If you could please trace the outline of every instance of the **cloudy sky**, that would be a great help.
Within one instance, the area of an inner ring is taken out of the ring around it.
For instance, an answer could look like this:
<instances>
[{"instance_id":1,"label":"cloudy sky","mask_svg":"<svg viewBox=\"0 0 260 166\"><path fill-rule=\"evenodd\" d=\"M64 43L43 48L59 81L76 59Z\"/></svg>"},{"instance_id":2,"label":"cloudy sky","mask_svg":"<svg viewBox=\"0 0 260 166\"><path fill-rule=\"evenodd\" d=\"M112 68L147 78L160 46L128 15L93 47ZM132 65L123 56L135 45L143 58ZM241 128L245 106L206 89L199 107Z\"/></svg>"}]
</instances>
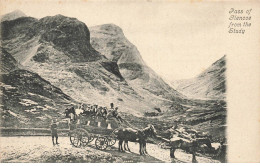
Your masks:
<instances>
[{"instance_id":1,"label":"cloudy sky","mask_svg":"<svg viewBox=\"0 0 260 166\"><path fill-rule=\"evenodd\" d=\"M169 80L184 79L193 77L199 74L217 60L226 54L223 39L223 31L227 29L224 22L225 13L225 9L222 3L195 3L165 2L154 2L148 1L130 2L109 2L73 1L29 1L29 0L21 2L17 1L7 1L2 6L2 14L10 12L17 9L23 11L26 15L38 18L60 14L71 17L75 17L86 24L88 27L108 23L114 23L122 28L126 37L137 47L147 65L149 66L165 79Z\"/></svg>"}]
</instances>

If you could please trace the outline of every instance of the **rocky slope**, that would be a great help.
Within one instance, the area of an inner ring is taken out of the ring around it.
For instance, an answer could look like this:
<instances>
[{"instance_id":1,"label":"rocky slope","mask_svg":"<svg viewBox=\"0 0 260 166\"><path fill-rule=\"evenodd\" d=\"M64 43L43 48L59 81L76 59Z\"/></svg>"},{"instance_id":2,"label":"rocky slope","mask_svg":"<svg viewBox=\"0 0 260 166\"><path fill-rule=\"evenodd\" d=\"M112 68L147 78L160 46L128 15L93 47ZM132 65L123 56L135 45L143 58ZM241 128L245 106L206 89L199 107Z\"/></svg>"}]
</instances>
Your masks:
<instances>
[{"instance_id":1,"label":"rocky slope","mask_svg":"<svg viewBox=\"0 0 260 166\"><path fill-rule=\"evenodd\" d=\"M160 102L164 103L168 100L178 99L184 97L176 91L163 81L161 77L156 74L151 68L146 65L136 47L132 43L128 41L123 32L121 28L113 24L105 24L97 26L90 27L91 36L91 43L94 48L101 53L114 62L116 62L122 75L127 81L137 92L139 94L150 101L151 104L157 105L161 105Z\"/></svg>"},{"instance_id":2,"label":"rocky slope","mask_svg":"<svg viewBox=\"0 0 260 166\"><path fill-rule=\"evenodd\" d=\"M1 28L2 44L4 48L10 52L19 63L37 73L42 77L61 89L70 96L80 102L103 105L109 105L110 102L114 102L117 105L122 106L122 111L129 111L137 113L154 108L148 102L143 100L143 97L139 95L121 74L117 63L108 59L93 48L90 43L90 34L86 25L74 18L70 18L60 15L49 17L45 17L39 20L29 17L22 17L14 20L1 22ZM138 105L132 104L138 102Z\"/></svg>"},{"instance_id":3,"label":"rocky slope","mask_svg":"<svg viewBox=\"0 0 260 166\"><path fill-rule=\"evenodd\" d=\"M226 78L225 74L226 68L226 56L223 56L222 58L217 61L202 73L196 77L191 79L174 81L172 84L174 88L175 88L182 93L191 98L204 99L225 99L226 85Z\"/></svg>"},{"instance_id":4,"label":"rocky slope","mask_svg":"<svg viewBox=\"0 0 260 166\"><path fill-rule=\"evenodd\" d=\"M60 117L64 113L65 105L76 104L69 96L65 94L58 88L52 85L47 81L42 78L37 74L24 69L20 69L19 66L20 66L12 56L5 50L1 47L1 73L0 78L1 82L1 89L0 93L1 99L1 126L10 127L48 127L53 117Z\"/></svg>"},{"instance_id":5,"label":"rocky slope","mask_svg":"<svg viewBox=\"0 0 260 166\"><path fill-rule=\"evenodd\" d=\"M93 47L104 55L109 59L117 63L119 67L119 70L128 83L134 88L136 92L155 105L162 105L167 106L159 116L146 119L147 118L141 118L141 119L125 116L131 123L141 127L143 123L149 124L150 123L154 123L159 131L163 131L168 127L174 125L176 123L187 125L211 135L217 139L225 137L225 129L226 105L225 101L213 101L215 100L208 101L187 99L170 87L151 69L146 65L136 47L130 42L126 38L121 28L113 24L106 24L97 26L90 27L90 40ZM207 70L202 74L200 75L198 80L194 80L194 83L200 87L205 84L205 78L208 77L209 84L214 84L214 88L208 89L208 94L219 94L212 89L219 87L225 83L224 74L225 67L221 61L214 64L215 67ZM168 103L165 99L172 100Z\"/></svg>"},{"instance_id":6,"label":"rocky slope","mask_svg":"<svg viewBox=\"0 0 260 166\"><path fill-rule=\"evenodd\" d=\"M18 64L16 60L4 49L1 46L0 48L1 53L0 62L0 69L1 73L7 73L14 70L18 69Z\"/></svg>"},{"instance_id":7,"label":"rocky slope","mask_svg":"<svg viewBox=\"0 0 260 166\"><path fill-rule=\"evenodd\" d=\"M156 103L158 105L165 105L167 106L159 116L150 118L147 120L146 118L140 119L127 117L132 124L149 123L155 124L157 128L163 131L166 128L174 124L175 122L194 127L199 130L218 138L225 137L225 129L226 105L225 101L213 101L215 100L208 101L187 99L170 87L151 69L146 65L136 47L126 39L121 28L113 24L105 24L97 26L90 27L90 37L92 46L97 50L103 54L109 59L117 63L120 71L122 75L126 80L135 90L139 94L150 101L150 103ZM215 90L219 91L225 83L225 79L224 75L225 67L224 60L221 60L213 65L214 66L202 73L197 80L193 80L193 84L198 84L198 88L203 87L206 81L207 91L208 95L215 95L219 94ZM172 100L168 103L165 99ZM214 84L214 86L210 86L210 84Z\"/></svg>"}]
</instances>

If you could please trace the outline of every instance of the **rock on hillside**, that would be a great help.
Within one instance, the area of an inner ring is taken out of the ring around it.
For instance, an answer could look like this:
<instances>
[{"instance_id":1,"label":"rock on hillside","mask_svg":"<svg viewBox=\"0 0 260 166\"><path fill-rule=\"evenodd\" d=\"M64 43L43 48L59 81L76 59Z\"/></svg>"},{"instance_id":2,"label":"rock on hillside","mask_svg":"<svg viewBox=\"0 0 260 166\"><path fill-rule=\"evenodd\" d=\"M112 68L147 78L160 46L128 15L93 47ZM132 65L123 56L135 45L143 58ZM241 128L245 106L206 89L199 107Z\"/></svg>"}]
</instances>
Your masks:
<instances>
[{"instance_id":1,"label":"rock on hillside","mask_svg":"<svg viewBox=\"0 0 260 166\"><path fill-rule=\"evenodd\" d=\"M133 88L135 90L142 96L147 99L152 103L156 105L158 104L158 101L172 100L174 99L184 97L172 88L166 83L165 83L161 77L156 74L153 70L146 65L136 47L132 43L128 41L123 32L121 28L113 24L105 24L97 26L90 27L91 39L91 43L93 47L104 55L109 59L117 63L120 71L122 75Z\"/></svg>"},{"instance_id":2,"label":"rock on hillside","mask_svg":"<svg viewBox=\"0 0 260 166\"><path fill-rule=\"evenodd\" d=\"M226 78L225 74L226 68L226 56L225 56L220 59L214 63L207 69L202 73L196 77L191 79L174 81L172 85L175 88L182 93L191 98L208 99L225 99L226 85Z\"/></svg>"}]
</instances>

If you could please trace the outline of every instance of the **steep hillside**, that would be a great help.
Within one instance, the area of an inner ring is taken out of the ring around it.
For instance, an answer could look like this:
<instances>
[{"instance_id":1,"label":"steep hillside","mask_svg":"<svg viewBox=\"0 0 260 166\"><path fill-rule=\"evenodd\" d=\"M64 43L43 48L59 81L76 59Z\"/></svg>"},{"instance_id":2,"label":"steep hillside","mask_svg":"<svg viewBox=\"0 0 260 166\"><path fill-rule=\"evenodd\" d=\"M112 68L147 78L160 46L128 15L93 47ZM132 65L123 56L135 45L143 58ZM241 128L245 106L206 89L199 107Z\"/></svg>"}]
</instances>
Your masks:
<instances>
[{"instance_id":1,"label":"steep hillside","mask_svg":"<svg viewBox=\"0 0 260 166\"><path fill-rule=\"evenodd\" d=\"M142 58L139 52L135 46L127 40L121 28L113 24L106 24L98 26L90 27L91 36L91 44L93 47L104 55L109 59L119 64L130 63L136 64L145 65L145 63Z\"/></svg>"},{"instance_id":2,"label":"steep hillside","mask_svg":"<svg viewBox=\"0 0 260 166\"><path fill-rule=\"evenodd\" d=\"M173 85L174 88L187 96L191 98L206 99L225 99L226 85L226 78L225 74L226 68L226 56L224 56L213 64L207 69L202 73L196 77L191 79L174 81L172 85Z\"/></svg>"},{"instance_id":3,"label":"steep hillside","mask_svg":"<svg viewBox=\"0 0 260 166\"><path fill-rule=\"evenodd\" d=\"M1 46L0 48L0 52L1 50L0 55L1 53L0 62L0 73L4 73L12 71L18 69L18 64L16 60L4 49Z\"/></svg>"},{"instance_id":4,"label":"steep hillside","mask_svg":"<svg viewBox=\"0 0 260 166\"><path fill-rule=\"evenodd\" d=\"M114 102L118 106L122 106L120 111L127 111L139 113L153 108L147 101L143 101L142 97L127 83L119 70L117 63L108 59L93 48L90 43L90 34L86 25L74 18L70 18L60 15L49 17L45 17L39 20L29 17L24 17L9 21L5 21L1 23L2 33L3 47L11 53L19 63L28 68L29 68L54 85L60 88L67 94L78 101L86 103L104 105L108 106L110 102ZM135 106L136 102L140 103Z\"/></svg>"},{"instance_id":5,"label":"steep hillside","mask_svg":"<svg viewBox=\"0 0 260 166\"><path fill-rule=\"evenodd\" d=\"M20 69L16 61L8 52L1 48L1 73L0 78L1 89L0 93L1 99L1 126L10 127L48 127L51 119L55 117L59 118L63 116L65 107L67 105L72 105L76 104L69 96L65 94L58 88L52 85L47 81L42 78L37 74L26 70Z\"/></svg>"},{"instance_id":6,"label":"steep hillside","mask_svg":"<svg viewBox=\"0 0 260 166\"><path fill-rule=\"evenodd\" d=\"M120 71L122 75L127 81L138 93L151 101L156 102L165 100L171 100L183 97L183 96L172 88L166 83L150 68L146 65L136 47L126 39L121 28L113 24L105 24L98 26L90 27L91 39L91 43L93 47L104 55L109 59L117 63Z\"/></svg>"},{"instance_id":7,"label":"steep hillside","mask_svg":"<svg viewBox=\"0 0 260 166\"><path fill-rule=\"evenodd\" d=\"M150 101L150 103L154 103L159 106L163 105L168 107L164 108L163 113L159 113L158 117L142 118L140 119L125 115L127 119L129 119L132 124L141 125L144 123L148 124L153 123L159 131L158 132L160 133L176 123L184 125L213 136L215 140L225 137L226 111L226 102L222 100L199 100L187 99L170 87L151 69L146 65L136 47L126 39L121 28L112 24L106 24L104 25L90 27L90 31L91 43L94 48L103 54L109 59L117 63L120 71L122 75L133 88L139 94ZM222 61L214 63L214 67L207 70L199 76L198 80L195 80L194 83L198 83L199 87L203 85L208 81L211 85L215 80L214 87L220 87L225 81L224 71L226 70ZM217 94L209 89L207 94ZM166 102L165 99L170 99L172 102ZM203 82L202 80L208 80Z\"/></svg>"}]
</instances>

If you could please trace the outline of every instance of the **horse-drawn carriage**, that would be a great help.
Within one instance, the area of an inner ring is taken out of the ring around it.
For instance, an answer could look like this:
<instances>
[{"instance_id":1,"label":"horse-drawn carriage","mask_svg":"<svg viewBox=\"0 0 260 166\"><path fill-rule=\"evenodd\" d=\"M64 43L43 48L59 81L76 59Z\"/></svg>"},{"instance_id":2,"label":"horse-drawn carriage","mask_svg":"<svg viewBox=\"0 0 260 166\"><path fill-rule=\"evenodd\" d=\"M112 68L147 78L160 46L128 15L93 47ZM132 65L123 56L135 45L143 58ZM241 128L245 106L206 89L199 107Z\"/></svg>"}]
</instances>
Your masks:
<instances>
[{"instance_id":1,"label":"horse-drawn carriage","mask_svg":"<svg viewBox=\"0 0 260 166\"><path fill-rule=\"evenodd\" d=\"M134 142L138 142L140 145L139 151L141 156L147 154L146 147L147 138L152 137L163 142L162 148L170 149L170 154L171 158L175 158L174 153L176 149L180 148L192 154L192 162L196 162L196 153L201 145L207 145L209 149L212 149L210 138L206 136L200 135L197 131L181 126L175 126L168 131L173 135L171 139L167 139L157 135L156 131L153 125L149 125L143 129L134 129L130 123L120 117L116 116L96 116L99 114L84 114L80 113L76 118L70 118L71 120L69 124L70 130L69 135L71 144L75 147L83 147L87 146L91 142L95 140L95 144L96 148L100 150L104 150L108 148L107 147L115 145L117 138L119 142L119 151L123 151L130 150L128 146L128 141ZM74 113L78 111L68 110L67 113ZM122 145L124 141L124 146Z\"/></svg>"},{"instance_id":2,"label":"horse-drawn carriage","mask_svg":"<svg viewBox=\"0 0 260 166\"><path fill-rule=\"evenodd\" d=\"M107 147L112 146L116 143L116 138L112 133L115 129L119 127L119 124L117 119L113 117L109 117L105 118L101 116L79 114L79 115L76 114L72 115L77 117L72 118L68 117L66 118L69 118L69 123L68 121L70 132L69 130L69 135L71 144L75 147L84 147L91 143L89 142L95 141L95 145L97 149L101 150L105 150Z\"/></svg>"}]
</instances>

